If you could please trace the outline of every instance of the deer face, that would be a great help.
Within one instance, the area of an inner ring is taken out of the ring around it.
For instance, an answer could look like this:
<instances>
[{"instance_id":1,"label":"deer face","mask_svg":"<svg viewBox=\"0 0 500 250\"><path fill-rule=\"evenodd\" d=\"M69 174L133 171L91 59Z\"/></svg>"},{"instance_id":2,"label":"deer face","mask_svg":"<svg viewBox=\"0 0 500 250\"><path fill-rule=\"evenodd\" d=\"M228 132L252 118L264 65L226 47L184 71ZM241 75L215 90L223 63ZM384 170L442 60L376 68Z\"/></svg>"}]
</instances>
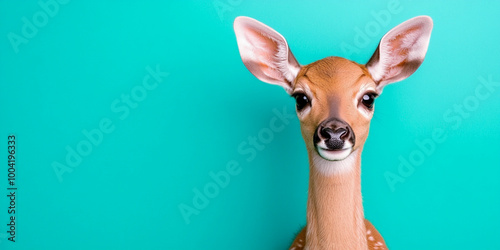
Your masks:
<instances>
[{"instance_id":1,"label":"deer face","mask_svg":"<svg viewBox=\"0 0 500 250\"><path fill-rule=\"evenodd\" d=\"M374 100L382 91L387 84L403 80L415 72L423 61L427 50L432 28L432 20L424 15L409 20L392 29L382 38L378 47L367 64L362 65L343 58L335 57L329 57L304 66L299 65L288 46L286 40L278 33L269 27L253 19L246 17L238 17L235 21L234 26L240 54L244 64L256 77L265 82L282 86L296 100L297 114L301 123L301 130L310 156L328 161L341 161L345 159L352 153L363 147L368 134L370 122L373 114Z\"/></svg>"},{"instance_id":2,"label":"deer face","mask_svg":"<svg viewBox=\"0 0 500 250\"><path fill-rule=\"evenodd\" d=\"M296 109L301 125L302 134L309 151L314 151L323 158L330 161L343 160L351 153L363 145L367 137L370 123L374 108L374 101L378 94L377 86L364 66L340 57L329 57L302 67L295 80L291 94L296 99Z\"/></svg>"}]
</instances>

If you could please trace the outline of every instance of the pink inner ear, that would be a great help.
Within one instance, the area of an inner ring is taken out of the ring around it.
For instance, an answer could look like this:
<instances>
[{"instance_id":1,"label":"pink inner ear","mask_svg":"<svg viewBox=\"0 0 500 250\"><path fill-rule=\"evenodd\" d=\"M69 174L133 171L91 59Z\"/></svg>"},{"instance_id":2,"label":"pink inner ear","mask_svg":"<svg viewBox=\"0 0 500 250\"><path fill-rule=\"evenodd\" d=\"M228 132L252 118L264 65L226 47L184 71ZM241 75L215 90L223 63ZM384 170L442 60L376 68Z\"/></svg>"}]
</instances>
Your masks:
<instances>
[{"instance_id":1,"label":"pink inner ear","mask_svg":"<svg viewBox=\"0 0 500 250\"><path fill-rule=\"evenodd\" d=\"M235 21L235 32L241 57L245 65L254 76L265 82L282 86L286 91L290 91L292 82L299 70L300 66L289 49L286 40L278 33L269 27L253 19L245 17L238 17Z\"/></svg>"},{"instance_id":2,"label":"pink inner ear","mask_svg":"<svg viewBox=\"0 0 500 250\"><path fill-rule=\"evenodd\" d=\"M250 43L253 45L250 52L251 56L254 66L258 67L263 74L269 78L275 79L279 81L286 81L283 75L279 70L278 66L279 62L278 54L280 49L279 42L273 37L268 36L259 30L248 30L245 35Z\"/></svg>"},{"instance_id":3,"label":"pink inner ear","mask_svg":"<svg viewBox=\"0 0 500 250\"><path fill-rule=\"evenodd\" d=\"M404 79L413 74L423 61L426 53L432 27L432 20L428 17L416 17L405 22L399 25L387 33L382 39L374 55L366 65L374 80L379 83L379 89L389 83L396 82Z\"/></svg>"},{"instance_id":4,"label":"pink inner ear","mask_svg":"<svg viewBox=\"0 0 500 250\"><path fill-rule=\"evenodd\" d=\"M387 49L387 53L384 57L388 58L384 63L386 66L386 80L391 80L396 77L396 78L402 74L406 75L405 73L411 74L416 70L415 65L411 65L413 60L418 60L422 55L419 50L413 50L418 47L417 43L422 33L422 28L418 25L408 29L401 33L385 41ZM417 69L421 62L417 62ZM404 72L406 71L411 71L413 72Z\"/></svg>"}]
</instances>

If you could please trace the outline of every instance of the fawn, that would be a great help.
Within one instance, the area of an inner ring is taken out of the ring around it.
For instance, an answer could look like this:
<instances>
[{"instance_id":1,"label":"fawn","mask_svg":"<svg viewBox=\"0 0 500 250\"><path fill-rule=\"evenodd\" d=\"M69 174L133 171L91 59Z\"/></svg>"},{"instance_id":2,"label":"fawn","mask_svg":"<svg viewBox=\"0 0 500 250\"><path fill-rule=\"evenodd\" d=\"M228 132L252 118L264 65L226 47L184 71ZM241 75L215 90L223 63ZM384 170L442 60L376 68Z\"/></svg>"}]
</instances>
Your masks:
<instances>
[{"instance_id":1,"label":"fawn","mask_svg":"<svg viewBox=\"0 0 500 250\"><path fill-rule=\"evenodd\" d=\"M262 81L283 87L296 101L296 110L309 159L309 181L307 211L307 224L297 236L290 249L388 249L382 237L371 223L364 218L361 190L361 153L369 131L370 122L373 115L375 98L381 94L384 87L388 84L400 81L414 73L423 61L427 50L433 25L432 19L427 16L419 16L402 23L383 36L376 50L369 61L364 65L339 57L328 57L304 66L300 65L293 55L284 37L271 28L253 19L246 17L236 17L234 24L234 28L241 57L244 64L253 75Z\"/></svg>"}]
</instances>

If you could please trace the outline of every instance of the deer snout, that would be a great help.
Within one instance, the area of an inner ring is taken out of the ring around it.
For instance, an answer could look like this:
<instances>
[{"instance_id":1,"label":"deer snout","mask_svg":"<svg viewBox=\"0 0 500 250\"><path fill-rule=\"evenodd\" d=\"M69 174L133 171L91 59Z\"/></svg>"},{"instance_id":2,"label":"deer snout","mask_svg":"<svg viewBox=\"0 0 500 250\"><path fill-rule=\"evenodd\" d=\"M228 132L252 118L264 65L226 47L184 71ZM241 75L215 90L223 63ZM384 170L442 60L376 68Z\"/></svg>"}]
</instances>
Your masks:
<instances>
[{"instance_id":1,"label":"deer snout","mask_svg":"<svg viewBox=\"0 0 500 250\"><path fill-rule=\"evenodd\" d=\"M320 140L322 137L325 143L328 148L334 150L343 148L344 142L345 139L348 134L348 130L347 129L342 127L335 129L335 130L330 127L323 127L319 129Z\"/></svg>"},{"instance_id":2,"label":"deer snout","mask_svg":"<svg viewBox=\"0 0 500 250\"><path fill-rule=\"evenodd\" d=\"M335 155L328 154L328 152L340 152L345 151L342 155L349 154L354 146L355 140L355 136L353 131L351 127L345 121L335 118L331 118L321 123L317 128L314 135L314 142L316 146L318 153L326 159L331 160L339 160L339 158L345 158L343 157L337 157L341 155L333 157Z\"/></svg>"}]
</instances>

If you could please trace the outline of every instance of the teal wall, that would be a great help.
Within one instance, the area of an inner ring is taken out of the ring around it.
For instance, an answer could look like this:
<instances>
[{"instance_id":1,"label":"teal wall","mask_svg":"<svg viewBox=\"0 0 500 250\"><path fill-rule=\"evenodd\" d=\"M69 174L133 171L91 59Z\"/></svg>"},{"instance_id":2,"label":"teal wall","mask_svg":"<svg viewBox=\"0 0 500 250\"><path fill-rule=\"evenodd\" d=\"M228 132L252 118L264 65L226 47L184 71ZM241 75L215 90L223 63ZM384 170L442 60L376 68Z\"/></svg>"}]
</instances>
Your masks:
<instances>
[{"instance_id":1,"label":"teal wall","mask_svg":"<svg viewBox=\"0 0 500 250\"><path fill-rule=\"evenodd\" d=\"M342 56L362 63L367 62L385 31L416 15L430 15L435 23L426 60L415 74L403 82L387 87L379 98L363 156L362 184L366 217L376 225L391 249L499 249L500 197L500 60L500 2L440 1L287 1L218 0L214 1L58 1L0 1L0 146L2 150L0 178L0 249L285 249L305 221L308 169L307 157L297 118L293 116L294 102L281 88L262 83L253 77L241 63L232 26L235 17L241 15L253 17L271 26L285 36L299 63L306 64L330 55ZM12 133L16 138L15 206L15 243L8 241L9 208L7 138ZM260 136L261 148L250 147L250 139ZM281 127L269 134L269 122L277 120Z\"/></svg>"}]
</instances>

